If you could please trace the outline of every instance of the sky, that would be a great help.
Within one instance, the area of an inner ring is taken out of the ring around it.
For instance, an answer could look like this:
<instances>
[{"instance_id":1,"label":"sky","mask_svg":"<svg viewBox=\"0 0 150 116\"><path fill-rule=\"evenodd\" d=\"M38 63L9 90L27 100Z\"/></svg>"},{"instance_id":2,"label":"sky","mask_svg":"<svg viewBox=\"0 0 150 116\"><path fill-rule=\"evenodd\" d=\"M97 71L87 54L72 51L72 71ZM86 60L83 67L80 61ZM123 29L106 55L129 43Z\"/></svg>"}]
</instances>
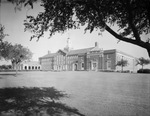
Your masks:
<instances>
[{"instance_id":1,"label":"sky","mask_svg":"<svg viewBox=\"0 0 150 116\"><path fill-rule=\"evenodd\" d=\"M140 57L149 58L146 49L137 46L132 44L121 41L118 44L118 40L109 33L105 31L101 34L103 35L98 35L98 31L93 31L92 33L88 32L84 33L84 28L86 27L81 27L80 29L74 30L70 30L62 34L58 33L53 36L49 39L48 40L49 35L47 32L37 43L37 39L35 38L31 41L30 42L30 38L32 34L29 32L24 32L24 24L23 26L24 20L25 20L27 15L32 15L36 16L38 13L43 11L43 9L38 3L34 4L34 8L32 10L28 5L25 9L24 7L19 11L15 11L15 5L6 2L2 2L0 7L0 23L4 25L5 27L5 33L9 34L10 35L5 38L5 40L12 43L13 44L21 44L25 47L29 48L33 54L33 56L31 60L36 61L38 61L38 58L43 56L47 54L49 50L53 53L59 51L57 50L62 49L66 46L67 42L67 38L69 37L71 42L71 47L72 45L73 49L78 49L92 47L94 46L95 42L99 42L99 47L105 49L103 50L113 49L117 49L128 54L138 58ZM143 36L144 40L145 39L147 38ZM114 28L115 30L115 27L111 27Z\"/></svg>"}]
</instances>

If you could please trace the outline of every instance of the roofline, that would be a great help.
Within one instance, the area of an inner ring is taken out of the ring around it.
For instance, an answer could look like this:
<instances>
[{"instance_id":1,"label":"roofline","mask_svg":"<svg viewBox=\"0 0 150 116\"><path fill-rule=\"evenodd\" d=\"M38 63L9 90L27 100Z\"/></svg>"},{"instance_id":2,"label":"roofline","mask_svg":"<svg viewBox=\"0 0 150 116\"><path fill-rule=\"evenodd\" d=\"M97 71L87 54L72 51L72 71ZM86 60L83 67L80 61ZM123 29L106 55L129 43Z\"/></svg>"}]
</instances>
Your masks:
<instances>
[{"instance_id":1,"label":"roofline","mask_svg":"<svg viewBox=\"0 0 150 116\"><path fill-rule=\"evenodd\" d=\"M116 50L117 53L120 53L127 56L134 58L135 59L139 59L127 53L123 52L119 50Z\"/></svg>"},{"instance_id":2,"label":"roofline","mask_svg":"<svg viewBox=\"0 0 150 116\"><path fill-rule=\"evenodd\" d=\"M93 49L95 47L87 47L89 48L84 48L72 50L71 51L83 50L88 49ZM78 55L78 53L70 54L69 55L70 50L67 54L69 56L74 55ZM87 54L85 53L79 53L82 54Z\"/></svg>"},{"instance_id":3,"label":"roofline","mask_svg":"<svg viewBox=\"0 0 150 116\"><path fill-rule=\"evenodd\" d=\"M110 48L110 52L114 52L122 54L135 59L139 59L131 55L121 51L117 49L111 49ZM107 50L104 50L104 52L107 51ZM109 51L109 50L108 50L108 51Z\"/></svg>"},{"instance_id":4,"label":"roofline","mask_svg":"<svg viewBox=\"0 0 150 116\"><path fill-rule=\"evenodd\" d=\"M109 53L119 53L127 56L135 59L139 59L131 55L121 51L117 49L109 49L107 50L103 50L104 54ZM60 49L55 53L50 53L54 55L45 57L43 56L44 57L39 57L39 59L46 58L51 58L55 56L59 50L63 51L64 53L64 51ZM75 53L69 54L70 50L69 52L65 54L68 56L71 56L76 55L87 54L85 53ZM86 48L71 50L72 51L76 51L78 50L91 49L95 47L88 47L90 48ZM87 52L88 52L88 51L87 50ZM47 53L47 55L48 55L48 54ZM46 55L45 54L45 56L46 56Z\"/></svg>"},{"instance_id":5,"label":"roofline","mask_svg":"<svg viewBox=\"0 0 150 116\"><path fill-rule=\"evenodd\" d=\"M53 56L57 53L49 53L54 55L50 56L45 56L49 54L47 54L41 57L39 57L39 59L44 58L48 58L55 57Z\"/></svg>"},{"instance_id":6,"label":"roofline","mask_svg":"<svg viewBox=\"0 0 150 116\"><path fill-rule=\"evenodd\" d=\"M42 56L44 57L39 57L39 59L44 58L50 58L55 56L50 56L46 57Z\"/></svg>"},{"instance_id":7,"label":"roofline","mask_svg":"<svg viewBox=\"0 0 150 116\"><path fill-rule=\"evenodd\" d=\"M116 49L112 49L108 50L103 50L104 53L111 53L116 52Z\"/></svg>"},{"instance_id":8,"label":"roofline","mask_svg":"<svg viewBox=\"0 0 150 116\"><path fill-rule=\"evenodd\" d=\"M69 53L67 51L60 49L55 53L59 53L57 52L61 51L66 54Z\"/></svg>"}]
</instances>

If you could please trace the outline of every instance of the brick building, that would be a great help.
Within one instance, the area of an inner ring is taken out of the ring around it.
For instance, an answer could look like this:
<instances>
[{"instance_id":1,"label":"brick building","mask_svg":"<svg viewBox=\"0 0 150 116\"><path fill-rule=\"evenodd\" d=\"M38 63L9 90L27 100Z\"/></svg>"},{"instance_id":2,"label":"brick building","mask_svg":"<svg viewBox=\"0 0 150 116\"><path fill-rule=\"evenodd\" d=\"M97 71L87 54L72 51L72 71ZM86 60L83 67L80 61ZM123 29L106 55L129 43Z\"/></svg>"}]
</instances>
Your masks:
<instances>
[{"instance_id":1,"label":"brick building","mask_svg":"<svg viewBox=\"0 0 150 116\"><path fill-rule=\"evenodd\" d=\"M93 47L81 49L77 49L77 50L70 49L69 45L66 46L63 50L61 49L56 52L57 53L52 53L48 52L48 54L44 56L39 58L42 70L46 70L67 71L85 70L89 71L90 70L96 71L101 70L112 70L114 71L121 70L121 68L117 66L116 67L117 61L121 61L119 60L124 59L128 60L128 64L129 63L127 67L124 67L124 70L135 71L136 71L136 67L135 65L136 59L132 56L122 52L115 49L108 50L104 50L100 48L97 42L95 42L95 46ZM68 41L67 43L69 43Z\"/></svg>"}]
</instances>

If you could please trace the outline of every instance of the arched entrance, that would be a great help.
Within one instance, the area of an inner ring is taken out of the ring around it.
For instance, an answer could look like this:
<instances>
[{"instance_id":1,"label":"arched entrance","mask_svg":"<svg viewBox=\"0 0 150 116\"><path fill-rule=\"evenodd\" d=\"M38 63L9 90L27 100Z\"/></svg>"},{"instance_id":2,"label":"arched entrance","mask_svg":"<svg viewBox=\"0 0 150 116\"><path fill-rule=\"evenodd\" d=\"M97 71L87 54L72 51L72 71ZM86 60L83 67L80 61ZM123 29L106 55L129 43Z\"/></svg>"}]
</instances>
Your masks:
<instances>
[{"instance_id":1,"label":"arched entrance","mask_svg":"<svg viewBox=\"0 0 150 116\"><path fill-rule=\"evenodd\" d=\"M27 70L27 66L23 67L26 69L24 70Z\"/></svg>"},{"instance_id":2,"label":"arched entrance","mask_svg":"<svg viewBox=\"0 0 150 116\"><path fill-rule=\"evenodd\" d=\"M30 70L31 68L29 65L28 69Z\"/></svg>"},{"instance_id":3,"label":"arched entrance","mask_svg":"<svg viewBox=\"0 0 150 116\"><path fill-rule=\"evenodd\" d=\"M73 70L76 71L77 71L78 65L75 63L73 67Z\"/></svg>"},{"instance_id":4,"label":"arched entrance","mask_svg":"<svg viewBox=\"0 0 150 116\"><path fill-rule=\"evenodd\" d=\"M98 68L98 62L94 61L92 63L92 70L96 71Z\"/></svg>"}]
</instances>

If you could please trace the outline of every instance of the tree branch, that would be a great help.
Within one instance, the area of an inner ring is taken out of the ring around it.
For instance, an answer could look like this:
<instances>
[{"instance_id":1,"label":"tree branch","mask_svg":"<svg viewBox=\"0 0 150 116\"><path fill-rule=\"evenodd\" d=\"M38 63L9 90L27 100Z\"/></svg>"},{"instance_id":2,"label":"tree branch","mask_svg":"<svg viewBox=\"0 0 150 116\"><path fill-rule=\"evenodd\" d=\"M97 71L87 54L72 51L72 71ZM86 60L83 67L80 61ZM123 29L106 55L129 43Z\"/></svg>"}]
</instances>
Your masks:
<instances>
[{"instance_id":1,"label":"tree branch","mask_svg":"<svg viewBox=\"0 0 150 116\"><path fill-rule=\"evenodd\" d=\"M118 34L109 27L105 22L106 21L102 21L104 26L105 26L105 30L106 30L111 34L118 39L123 41L126 42L131 43L135 45L139 46L146 49L148 53L148 54L150 58L150 43L142 41L141 40L141 39L139 35L138 31L133 23L133 17L130 9L126 9L129 10L129 15L130 13L129 18L129 23L131 27L131 28L133 31L134 37L135 35L135 40L133 39L127 38L122 36ZM102 16L103 15L99 13L99 9L100 11L99 6L98 8L96 4L93 4L94 7L96 12L98 13L99 17L101 17L103 18L98 20L102 20L105 18ZM129 3L130 5L130 2Z\"/></svg>"},{"instance_id":2,"label":"tree branch","mask_svg":"<svg viewBox=\"0 0 150 116\"><path fill-rule=\"evenodd\" d=\"M106 24L105 25L105 29L111 34L118 39L123 41L135 44L137 44L137 40L136 42L135 40L124 37L122 37L122 36L118 34L113 30Z\"/></svg>"},{"instance_id":3,"label":"tree branch","mask_svg":"<svg viewBox=\"0 0 150 116\"><path fill-rule=\"evenodd\" d=\"M150 25L150 8L149 10L150 5L150 1L147 1L146 4L147 14L147 18L149 21L149 27Z\"/></svg>"},{"instance_id":4,"label":"tree branch","mask_svg":"<svg viewBox=\"0 0 150 116\"><path fill-rule=\"evenodd\" d=\"M103 22L104 24L102 25L105 25L105 29L111 34L118 39L123 41L137 45L141 44L139 43L141 42L142 44L142 42L141 40L140 42L135 40L124 37L122 37L122 36L118 34L109 27L105 22L104 20ZM100 16L101 16L99 12L99 8L95 5L94 6L95 9L99 15ZM141 45L141 47L144 47L144 45ZM103 16L102 15L102 17L103 17ZM100 18L100 20L101 20L101 19Z\"/></svg>"},{"instance_id":5,"label":"tree branch","mask_svg":"<svg viewBox=\"0 0 150 116\"><path fill-rule=\"evenodd\" d=\"M108 32L118 39L123 41L126 42L131 43L135 45L139 46L146 49L148 53L148 54L150 58L150 43L149 42L139 41L131 39L124 37L122 37L122 36L118 34L114 31L107 25L106 24L105 28Z\"/></svg>"},{"instance_id":6,"label":"tree branch","mask_svg":"<svg viewBox=\"0 0 150 116\"><path fill-rule=\"evenodd\" d=\"M148 45L145 44L149 44L143 41L140 41L140 42L129 38L123 37L122 36L118 34L114 31L106 24L105 29L111 34L118 39L126 42L131 43L135 45L137 45L144 48L148 48L145 46L149 46L150 44Z\"/></svg>"},{"instance_id":7,"label":"tree branch","mask_svg":"<svg viewBox=\"0 0 150 116\"><path fill-rule=\"evenodd\" d=\"M132 3L128 2L127 3L126 8L129 15L128 17L129 25L131 28L133 32L134 36L137 42L138 40L138 42L141 41L138 31L135 26L133 22L133 20L132 9L130 5Z\"/></svg>"}]
</instances>

